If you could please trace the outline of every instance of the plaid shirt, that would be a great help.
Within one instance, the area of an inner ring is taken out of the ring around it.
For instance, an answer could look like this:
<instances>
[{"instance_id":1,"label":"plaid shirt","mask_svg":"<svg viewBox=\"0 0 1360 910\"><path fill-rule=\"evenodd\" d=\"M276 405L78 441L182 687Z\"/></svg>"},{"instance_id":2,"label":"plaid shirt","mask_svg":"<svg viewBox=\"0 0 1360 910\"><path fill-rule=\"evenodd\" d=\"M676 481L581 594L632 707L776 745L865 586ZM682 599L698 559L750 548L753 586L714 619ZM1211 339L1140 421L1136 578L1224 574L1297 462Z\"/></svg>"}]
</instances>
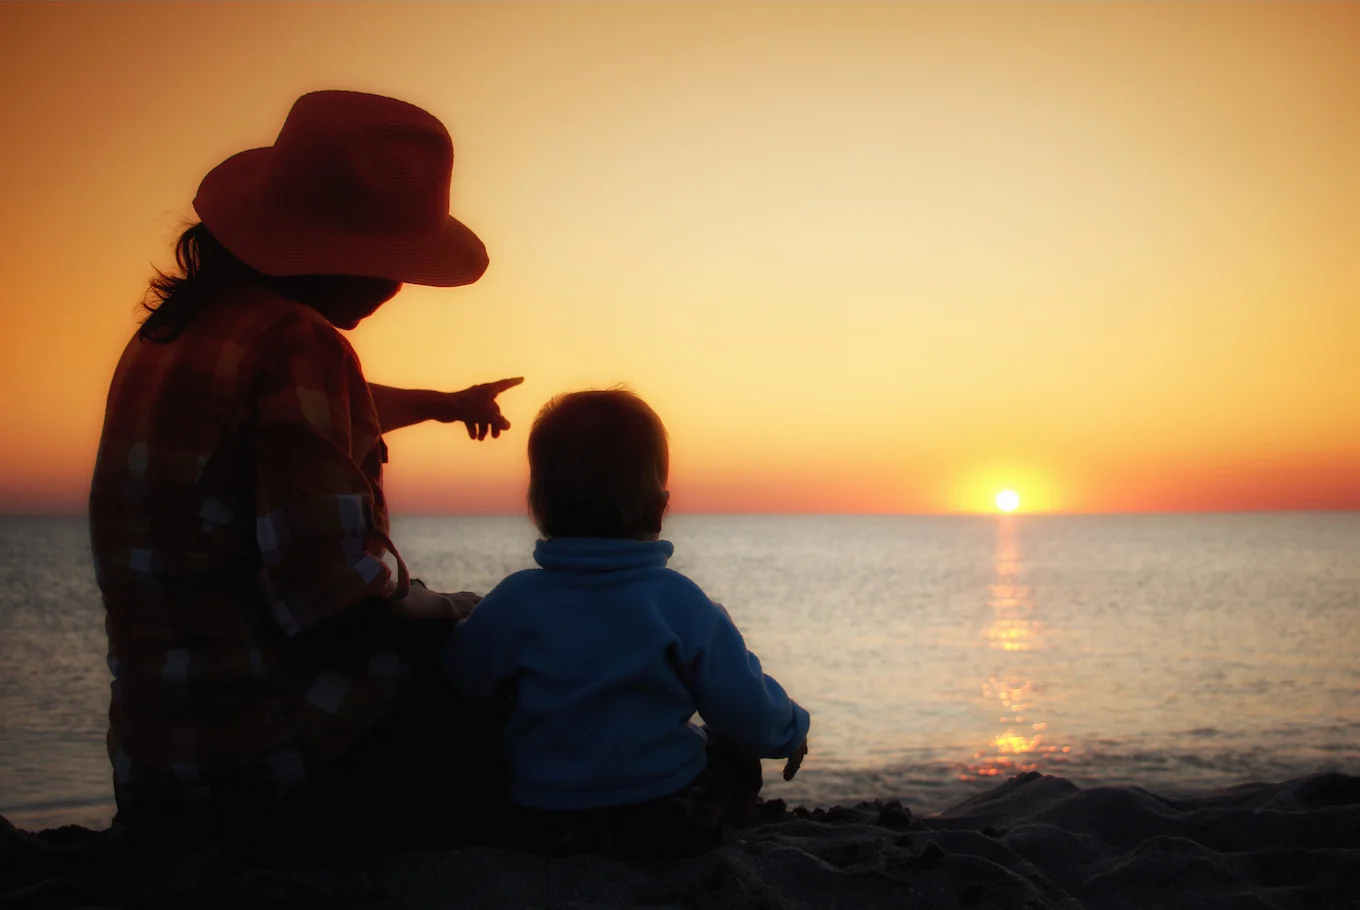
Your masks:
<instances>
[{"instance_id":1,"label":"plaid shirt","mask_svg":"<svg viewBox=\"0 0 1360 910\"><path fill-rule=\"evenodd\" d=\"M113 377L91 491L90 522L94 563L106 610L112 688L108 742L119 809L126 817L189 828L215 827L236 812L269 805L329 762L387 714L410 686L411 666L395 653L352 653L343 659L303 658L289 639L395 587L383 555L390 552L405 585L405 569L388 538L388 518L379 480L384 451L378 417L357 357L347 341L315 310L264 292L251 290L226 297L204 310L178 339L167 344L131 339Z\"/></svg>"}]
</instances>

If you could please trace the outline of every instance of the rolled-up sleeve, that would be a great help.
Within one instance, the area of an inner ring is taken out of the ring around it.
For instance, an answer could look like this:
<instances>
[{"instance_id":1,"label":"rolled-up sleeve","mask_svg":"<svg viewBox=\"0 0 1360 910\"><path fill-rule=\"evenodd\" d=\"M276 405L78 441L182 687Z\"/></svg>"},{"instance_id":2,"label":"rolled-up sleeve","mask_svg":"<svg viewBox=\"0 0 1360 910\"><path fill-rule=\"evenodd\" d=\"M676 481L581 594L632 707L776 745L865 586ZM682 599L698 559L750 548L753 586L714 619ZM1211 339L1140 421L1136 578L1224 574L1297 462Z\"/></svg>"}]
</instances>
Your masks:
<instances>
[{"instance_id":1,"label":"rolled-up sleeve","mask_svg":"<svg viewBox=\"0 0 1360 910\"><path fill-rule=\"evenodd\" d=\"M366 389L358 359L346 341L329 326L300 324L287 328L264 360L257 387L253 450L256 490L256 535L262 562L260 583L278 625L291 636L386 590L392 574L382 560L388 546L374 519L376 477L370 477L361 465L366 454L354 449L376 443L376 412L371 427L355 425L355 414L373 410Z\"/></svg>"}]
</instances>

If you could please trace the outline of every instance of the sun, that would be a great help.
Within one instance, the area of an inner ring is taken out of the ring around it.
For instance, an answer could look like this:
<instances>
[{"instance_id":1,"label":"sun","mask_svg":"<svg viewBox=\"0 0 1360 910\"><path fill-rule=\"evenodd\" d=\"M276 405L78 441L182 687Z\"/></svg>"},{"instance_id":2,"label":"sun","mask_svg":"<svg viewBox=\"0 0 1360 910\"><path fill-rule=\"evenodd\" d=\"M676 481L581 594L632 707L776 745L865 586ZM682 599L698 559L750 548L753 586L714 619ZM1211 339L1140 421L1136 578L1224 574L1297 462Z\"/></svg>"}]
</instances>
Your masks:
<instances>
[{"instance_id":1,"label":"sun","mask_svg":"<svg viewBox=\"0 0 1360 910\"><path fill-rule=\"evenodd\" d=\"M1020 497L1018 493L1013 490L1007 489L997 493L995 499L995 503L998 509L1004 512L1009 513L1017 509L1020 503Z\"/></svg>"}]
</instances>

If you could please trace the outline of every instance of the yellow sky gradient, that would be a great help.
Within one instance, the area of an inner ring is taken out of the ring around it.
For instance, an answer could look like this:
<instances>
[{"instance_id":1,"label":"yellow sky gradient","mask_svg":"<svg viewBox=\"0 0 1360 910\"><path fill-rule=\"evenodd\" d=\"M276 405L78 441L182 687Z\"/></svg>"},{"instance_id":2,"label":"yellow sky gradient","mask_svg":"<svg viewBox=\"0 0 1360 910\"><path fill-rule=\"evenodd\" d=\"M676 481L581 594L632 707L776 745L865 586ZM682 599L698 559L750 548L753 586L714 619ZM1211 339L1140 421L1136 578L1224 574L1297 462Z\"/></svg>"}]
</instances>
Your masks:
<instances>
[{"instance_id":1,"label":"yellow sky gradient","mask_svg":"<svg viewBox=\"0 0 1360 910\"><path fill-rule=\"evenodd\" d=\"M0 303L7 328L0 337L0 511L81 508L110 377L153 263L164 266L199 179L230 153L271 143L293 99L310 89L345 88L391 94L432 110L455 138L454 212L487 241L493 265L478 285L450 290L408 288L351 336L372 381L449 389L521 373L527 382L502 397L514 431L476 445L458 428L427 426L394 433L387 485L395 512L519 511L523 499L525 430L542 402L561 391L626 382L655 406L672 433L674 506L681 511L991 512L997 489L1016 488L1026 512L1360 507L1360 4L532 3L489 4L0 4Z\"/></svg>"}]
</instances>

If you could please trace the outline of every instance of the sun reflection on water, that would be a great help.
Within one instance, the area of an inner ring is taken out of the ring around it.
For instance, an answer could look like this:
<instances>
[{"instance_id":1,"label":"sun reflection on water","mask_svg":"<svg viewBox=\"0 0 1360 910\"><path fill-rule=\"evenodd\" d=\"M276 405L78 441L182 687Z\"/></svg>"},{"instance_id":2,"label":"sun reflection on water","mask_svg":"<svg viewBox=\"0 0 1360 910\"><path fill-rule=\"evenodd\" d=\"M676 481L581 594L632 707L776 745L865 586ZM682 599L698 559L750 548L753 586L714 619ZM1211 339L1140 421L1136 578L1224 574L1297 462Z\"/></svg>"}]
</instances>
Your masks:
<instances>
[{"instance_id":1,"label":"sun reflection on water","mask_svg":"<svg viewBox=\"0 0 1360 910\"><path fill-rule=\"evenodd\" d=\"M998 724L1001 728L985 747L960 766L959 779L963 781L1011 776L1026 771L1039 770L1042 764L1071 751L1046 741L1047 722L1034 719L1035 681L1025 674L1025 667L1010 660L1011 666L1003 665L1005 672L990 677L981 684L981 696L999 707ZM1017 544L1015 518L1004 516L999 519L993 583L989 585L988 605L991 619L982 634L988 648L1006 654L1044 650L1043 624L1037 617L1030 589L1023 584L1023 569Z\"/></svg>"}]
</instances>

